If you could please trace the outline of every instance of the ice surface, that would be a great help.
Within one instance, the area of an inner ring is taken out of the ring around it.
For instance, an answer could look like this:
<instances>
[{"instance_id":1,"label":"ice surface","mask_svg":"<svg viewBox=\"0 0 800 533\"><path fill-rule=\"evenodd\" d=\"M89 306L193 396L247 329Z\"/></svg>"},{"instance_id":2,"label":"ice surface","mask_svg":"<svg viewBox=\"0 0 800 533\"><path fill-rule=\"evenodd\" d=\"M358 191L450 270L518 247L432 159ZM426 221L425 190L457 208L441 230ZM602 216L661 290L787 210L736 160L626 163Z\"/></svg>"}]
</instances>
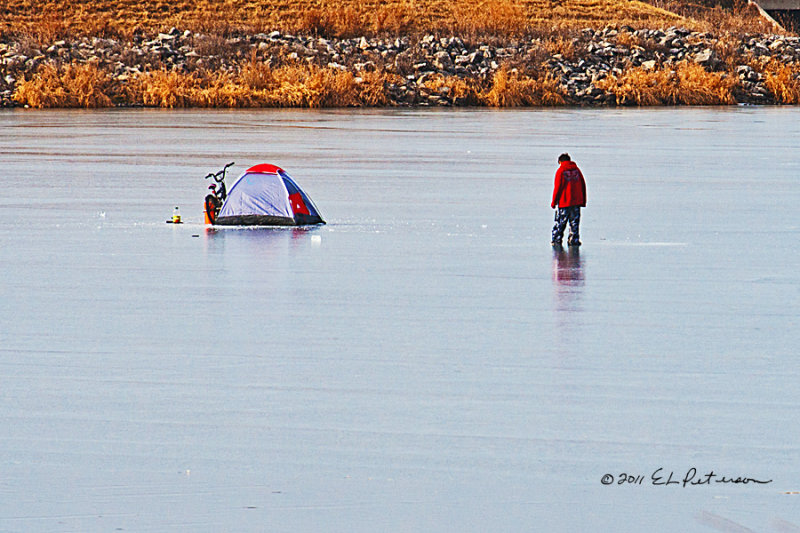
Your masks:
<instances>
[{"instance_id":1,"label":"ice surface","mask_svg":"<svg viewBox=\"0 0 800 533\"><path fill-rule=\"evenodd\" d=\"M800 110L789 108L706 108L638 110L414 111L161 111L1 112L0 280L0 531L795 531L800 524L800 486L797 339L800 310L798 234ZM203 176L234 160L236 173L259 162L280 164L310 194L329 225L302 229L208 229L202 225ZM589 205L583 212L581 249L555 252L549 247L551 186L558 153L569 151L587 176ZM653 486L651 475L660 468L681 480L687 471L774 481L763 485ZM644 475L642 485L601 485L603 475ZM185 225L164 224L178 205Z\"/></svg>"}]
</instances>

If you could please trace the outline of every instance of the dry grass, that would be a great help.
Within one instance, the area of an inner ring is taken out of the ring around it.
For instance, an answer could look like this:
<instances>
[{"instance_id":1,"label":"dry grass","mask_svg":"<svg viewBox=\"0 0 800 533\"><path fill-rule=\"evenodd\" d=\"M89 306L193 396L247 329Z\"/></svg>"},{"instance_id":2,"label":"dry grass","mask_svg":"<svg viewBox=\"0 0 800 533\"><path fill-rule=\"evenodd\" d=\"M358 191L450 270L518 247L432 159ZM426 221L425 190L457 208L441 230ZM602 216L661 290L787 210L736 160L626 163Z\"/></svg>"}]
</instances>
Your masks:
<instances>
[{"instance_id":1,"label":"dry grass","mask_svg":"<svg viewBox=\"0 0 800 533\"><path fill-rule=\"evenodd\" d=\"M53 65L43 65L30 80L24 80L17 84L13 98L17 101L35 108L98 108L112 106L112 98L108 95L114 93L112 77L106 73L89 64L82 65L68 65L64 67L57 67Z\"/></svg>"},{"instance_id":2,"label":"dry grass","mask_svg":"<svg viewBox=\"0 0 800 533\"><path fill-rule=\"evenodd\" d=\"M209 79L206 83L192 88L189 93L190 104L194 107L218 108L254 107L254 92L246 86L236 82L229 73L222 73Z\"/></svg>"},{"instance_id":3,"label":"dry grass","mask_svg":"<svg viewBox=\"0 0 800 533\"><path fill-rule=\"evenodd\" d=\"M577 52L574 39L566 38L562 36L557 36L548 38L543 41L543 46L548 55L560 54L565 60L571 61L575 60L577 56Z\"/></svg>"},{"instance_id":4,"label":"dry grass","mask_svg":"<svg viewBox=\"0 0 800 533\"><path fill-rule=\"evenodd\" d=\"M106 107L121 103L166 108L197 107L231 108L242 107L286 107L319 108L393 105L388 86L402 83L402 77L381 71L362 72L357 78L350 72L298 63L271 68L252 59L243 63L237 73L203 71L192 73L161 70L141 74L123 84L92 65L42 66L33 77L18 84L14 97L20 103L37 108ZM653 70L635 68L597 82L596 87L613 95L618 105L713 105L734 104L738 80L734 75L706 71L698 64L683 62L673 68L665 67ZM566 105L567 96L557 80L548 73L523 73L504 65L487 81L439 75L429 77L421 86L422 93L436 95L461 105L505 107ZM779 103L800 104L800 70L797 65L787 66L774 61L761 67L768 88Z\"/></svg>"},{"instance_id":5,"label":"dry grass","mask_svg":"<svg viewBox=\"0 0 800 533\"><path fill-rule=\"evenodd\" d=\"M479 96L483 104L493 107L548 106L564 105L566 101L562 90L557 81L548 74L541 78L534 78L518 74L505 68L501 68L495 73L490 89Z\"/></svg>"},{"instance_id":6,"label":"dry grass","mask_svg":"<svg viewBox=\"0 0 800 533\"><path fill-rule=\"evenodd\" d=\"M776 29L772 23L761 17L758 9L746 0L644 0L655 7L661 8L696 22L695 30L705 32L742 34L749 33L773 33Z\"/></svg>"},{"instance_id":7,"label":"dry grass","mask_svg":"<svg viewBox=\"0 0 800 533\"><path fill-rule=\"evenodd\" d=\"M361 80L356 87L358 101L361 105L369 107L380 107L389 105L391 102L387 88L392 83L396 84L402 81L398 75L375 72L367 72L360 75Z\"/></svg>"},{"instance_id":8,"label":"dry grass","mask_svg":"<svg viewBox=\"0 0 800 533\"><path fill-rule=\"evenodd\" d=\"M522 35L529 30L530 20L521 3L508 0L487 0L480 2L452 2L448 15L437 22L451 33L473 37L480 35Z\"/></svg>"},{"instance_id":9,"label":"dry grass","mask_svg":"<svg viewBox=\"0 0 800 533\"><path fill-rule=\"evenodd\" d=\"M380 7L373 15L373 23L372 28L376 33L407 34L414 27L415 11L416 7L414 2L405 1L395 5Z\"/></svg>"},{"instance_id":10,"label":"dry grass","mask_svg":"<svg viewBox=\"0 0 800 533\"><path fill-rule=\"evenodd\" d=\"M312 8L300 13L297 22L290 28L294 31L309 34L331 36L344 36L364 33L368 25L365 14L359 12L356 8L349 6L337 6L326 9Z\"/></svg>"},{"instance_id":11,"label":"dry grass","mask_svg":"<svg viewBox=\"0 0 800 533\"><path fill-rule=\"evenodd\" d=\"M91 65L42 66L32 78L19 84L13 98L20 103L37 108L107 107L120 103L165 108L200 107L219 108L256 107L286 107L319 108L393 105L388 87L404 82L400 76L380 71L361 73L357 78L350 72L299 63L272 68L252 60L244 63L237 73L203 71L194 73L160 70L142 74L124 83L114 81L111 76ZM566 101L563 91L551 76L529 76L503 66L488 82L451 76L436 75L427 79L421 86L422 93L437 95L460 105L503 107L564 105Z\"/></svg>"},{"instance_id":12,"label":"dry grass","mask_svg":"<svg viewBox=\"0 0 800 533\"><path fill-rule=\"evenodd\" d=\"M649 71L642 69L633 69L620 76L611 76L595 83L597 87L614 95L617 105L627 105L650 106L674 103L677 98L677 90L674 72L664 69Z\"/></svg>"},{"instance_id":13,"label":"dry grass","mask_svg":"<svg viewBox=\"0 0 800 533\"><path fill-rule=\"evenodd\" d=\"M740 50L741 44L741 39L737 38L733 35L729 33L723 33L711 46L717 54L719 58L729 69L733 69L738 65L745 64L746 60L742 55Z\"/></svg>"},{"instance_id":14,"label":"dry grass","mask_svg":"<svg viewBox=\"0 0 800 533\"><path fill-rule=\"evenodd\" d=\"M132 101L148 106L171 108L189 107L196 99L192 97L196 91L198 78L193 74L183 74L176 71L168 72L162 70L143 74L137 77L130 85L128 91L129 96Z\"/></svg>"},{"instance_id":15,"label":"dry grass","mask_svg":"<svg viewBox=\"0 0 800 533\"><path fill-rule=\"evenodd\" d=\"M114 83L111 76L93 66L72 64L64 67L45 65L30 79L18 84L14 97L17 102L36 108L108 107L117 102L163 108L204 107L226 108L245 107L343 107L365 105L384 105L389 102L382 77L368 72L359 84L350 72L304 65L282 67L274 70L249 62L236 75L222 72L185 73L162 70L141 74L126 84Z\"/></svg>"},{"instance_id":16,"label":"dry grass","mask_svg":"<svg viewBox=\"0 0 800 533\"><path fill-rule=\"evenodd\" d=\"M666 67L650 71L640 68L635 68L627 71L620 76L611 76L596 83L597 87L614 95L618 105L635 105L642 106L665 105L728 105L736 102L733 92L737 82L735 77L724 73L707 72L702 66L687 62L682 62L674 69Z\"/></svg>"},{"instance_id":17,"label":"dry grass","mask_svg":"<svg viewBox=\"0 0 800 533\"><path fill-rule=\"evenodd\" d=\"M403 80L399 76L382 72L364 72L357 78L348 72L308 65L289 65L274 69L250 62L246 65L237 76L208 74L204 77L161 72L142 76L137 81L142 96L138 99L145 105L168 107L187 105L205 107L296 107L319 108L366 106L370 107L390 105L392 102L387 89L391 83L398 84ZM426 92L438 94L461 104L499 107L564 105L566 101L558 82L551 77L531 78L503 68L496 74L487 88L482 88L477 80L440 75L432 76L422 84Z\"/></svg>"},{"instance_id":18,"label":"dry grass","mask_svg":"<svg viewBox=\"0 0 800 533\"><path fill-rule=\"evenodd\" d=\"M677 72L679 95L677 103L685 105L730 105L736 103L733 91L738 82L737 77L725 73L707 72L701 65L686 62L678 65Z\"/></svg>"},{"instance_id":19,"label":"dry grass","mask_svg":"<svg viewBox=\"0 0 800 533\"><path fill-rule=\"evenodd\" d=\"M641 38L628 31L621 31L616 37L616 41L617 45L630 49L632 49L636 47L643 48L645 44Z\"/></svg>"},{"instance_id":20,"label":"dry grass","mask_svg":"<svg viewBox=\"0 0 800 533\"><path fill-rule=\"evenodd\" d=\"M356 82L353 75L349 72L343 72L338 70L311 66L285 66L275 71L275 84L271 90L266 90L262 100L264 105L278 107L306 107L311 108L334 107L346 107L358 105Z\"/></svg>"},{"instance_id":21,"label":"dry grass","mask_svg":"<svg viewBox=\"0 0 800 533\"><path fill-rule=\"evenodd\" d=\"M361 4L318 7L310 7L299 12L296 20L289 24L282 24L281 27L290 31L308 34L325 36L344 37L368 34L402 34L409 33L414 26L415 18L415 4L407 1L402 1L383 5L377 5L372 9L364 9Z\"/></svg>"},{"instance_id":22,"label":"dry grass","mask_svg":"<svg viewBox=\"0 0 800 533\"><path fill-rule=\"evenodd\" d=\"M447 97L462 104L477 106L482 105L481 94L481 89L478 81L474 79L465 79L454 76L445 76L438 74L426 80L423 85L425 89L431 93L442 95Z\"/></svg>"},{"instance_id":23,"label":"dry grass","mask_svg":"<svg viewBox=\"0 0 800 533\"><path fill-rule=\"evenodd\" d=\"M254 50L248 62L244 64L239 73L239 82L252 90L264 90L271 86L274 82L273 70L266 64L258 61Z\"/></svg>"},{"instance_id":24,"label":"dry grass","mask_svg":"<svg viewBox=\"0 0 800 533\"><path fill-rule=\"evenodd\" d=\"M449 0L253 0L172 0L6 0L5 7L0 8L0 31L34 35L42 44L67 35L109 35L130 36L135 30L164 31L172 26L220 35L278 29L283 31L345 37L366 34L415 34L439 31L470 35L487 35L508 36L539 31L553 33L568 28L603 27L609 24L629 24L636 27L681 25L698 26L695 21L635 0L462 0L455 3Z\"/></svg>"},{"instance_id":25,"label":"dry grass","mask_svg":"<svg viewBox=\"0 0 800 533\"><path fill-rule=\"evenodd\" d=\"M772 60L761 68L765 79L765 84L767 88L773 95L777 103L795 105L800 103L800 64L796 63L788 65Z\"/></svg>"},{"instance_id":26,"label":"dry grass","mask_svg":"<svg viewBox=\"0 0 800 533\"><path fill-rule=\"evenodd\" d=\"M496 107L555 106L566 104L566 99L563 91L556 80L549 75L540 77L524 75L505 66L498 70L489 82L484 84L475 79L465 79L454 76L435 75L427 79L423 85L425 92L436 94L463 105Z\"/></svg>"},{"instance_id":27,"label":"dry grass","mask_svg":"<svg viewBox=\"0 0 800 533\"><path fill-rule=\"evenodd\" d=\"M384 76L377 73L365 73L358 81L351 73L328 68L322 68L311 65L288 65L273 70L265 65L250 62L236 75L225 73L181 74L176 72L160 71L139 76L132 85L130 96L133 101L146 106L165 107L293 107L309 108L371 106L385 105L389 103Z\"/></svg>"}]
</instances>

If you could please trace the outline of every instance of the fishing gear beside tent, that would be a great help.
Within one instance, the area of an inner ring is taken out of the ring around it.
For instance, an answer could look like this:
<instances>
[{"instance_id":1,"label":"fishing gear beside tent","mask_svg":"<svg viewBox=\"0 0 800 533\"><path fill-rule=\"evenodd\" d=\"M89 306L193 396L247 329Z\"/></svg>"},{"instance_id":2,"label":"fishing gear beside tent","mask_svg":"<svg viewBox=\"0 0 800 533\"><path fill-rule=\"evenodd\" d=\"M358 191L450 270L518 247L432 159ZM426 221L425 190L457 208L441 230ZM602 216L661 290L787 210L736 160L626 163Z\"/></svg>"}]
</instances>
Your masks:
<instances>
[{"instance_id":1,"label":"fishing gear beside tent","mask_svg":"<svg viewBox=\"0 0 800 533\"><path fill-rule=\"evenodd\" d=\"M208 224L213 224L217 217L227 195L227 189L224 180L226 175L227 169L236 163L232 162L223 167L223 169L216 173L210 173L206 175L205 179L211 178L214 182L208 188L211 192L205 198L205 203L204 207L205 215L205 222Z\"/></svg>"},{"instance_id":2,"label":"fishing gear beside tent","mask_svg":"<svg viewBox=\"0 0 800 533\"><path fill-rule=\"evenodd\" d=\"M212 192L206 196L205 205L206 223L216 225L294 226L325 224L318 210L309 197L282 168L269 164L260 164L247 169L228 190L224 182L225 171L235 163L229 163L219 173L206 175L206 179L213 178L215 183L208 187Z\"/></svg>"}]
</instances>

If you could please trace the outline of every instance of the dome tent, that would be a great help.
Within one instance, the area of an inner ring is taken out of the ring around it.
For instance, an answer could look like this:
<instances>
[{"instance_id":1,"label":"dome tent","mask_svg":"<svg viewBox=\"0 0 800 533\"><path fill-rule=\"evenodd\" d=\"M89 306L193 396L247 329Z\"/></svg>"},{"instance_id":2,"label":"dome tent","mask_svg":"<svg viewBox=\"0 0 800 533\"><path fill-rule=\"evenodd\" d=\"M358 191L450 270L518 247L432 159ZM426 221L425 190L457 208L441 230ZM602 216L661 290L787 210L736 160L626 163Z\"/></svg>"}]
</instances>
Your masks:
<instances>
[{"instance_id":1,"label":"dome tent","mask_svg":"<svg viewBox=\"0 0 800 533\"><path fill-rule=\"evenodd\" d=\"M320 224L325 223L316 207L308 196L283 169L271 164L259 164L246 170L230 188L217 216L211 219L214 225L245 225L294 226Z\"/></svg>"}]
</instances>

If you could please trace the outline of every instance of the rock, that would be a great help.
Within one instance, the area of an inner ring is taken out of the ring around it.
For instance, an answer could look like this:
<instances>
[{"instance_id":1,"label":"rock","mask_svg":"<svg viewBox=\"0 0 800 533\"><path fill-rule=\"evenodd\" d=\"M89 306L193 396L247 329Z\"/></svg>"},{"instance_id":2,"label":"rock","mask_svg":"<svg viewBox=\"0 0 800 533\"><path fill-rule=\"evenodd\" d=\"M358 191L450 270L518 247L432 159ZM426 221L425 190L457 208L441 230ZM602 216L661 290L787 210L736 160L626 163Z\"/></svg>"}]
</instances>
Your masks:
<instances>
[{"instance_id":1,"label":"rock","mask_svg":"<svg viewBox=\"0 0 800 533\"><path fill-rule=\"evenodd\" d=\"M738 76L742 79L749 79L749 77L754 71L751 66L745 65L737 66L735 71Z\"/></svg>"},{"instance_id":2,"label":"rock","mask_svg":"<svg viewBox=\"0 0 800 533\"><path fill-rule=\"evenodd\" d=\"M755 55L760 56L765 55L769 55L770 50L767 46L760 42L756 42L752 50Z\"/></svg>"},{"instance_id":3,"label":"rock","mask_svg":"<svg viewBox=\"0 0 800 533\"><path fill-rule=\"evenodd\" d=\"M453 64L449 54L444 51L439 51L434 55L434 59L433 63L436 68L440 70L447 70L453 66Z\"/></svg>"},{"instance_id":4,"label":"rock","mask_svg":"<svg viewBox=\"0 0 800 533\"><path fill-rule=\"evenodd\" d=\"M484 58L483 54L479 51L475 51L473 52L467 56L469 61L467 62L471 65L476 65L480 64L483 60Z\"/></svg>"},{"instance_id":5,"label":"rock","mask_svg":"<svg viewBox=\"0 0 800 533\"><path fill-rule=\"evenodd\" d=\"M353 65L354 69L359 72L363 71L370 72L374 72L376 69L376 64L372 61L366 61L368 62L356 63Z\"/></svg>"},{"instance_id":6,"label":"rock","mask_svg":"<svg viewBox=\"0 0 800 533\"><path fill-rule=\"evenodd\" d=\"M715 51L709 48L707 48L702 51L694 55L693 61L705 67L714 70L722 63Z\"/></svg>"},{"instance_id":7,"label":"rock","mask_svg":"<svg viewBox=\"0 0 800 533\"><path fill-rule=\"evenodd\" d=\"M615 105L615 98L592 85L612 72L619 76L635 66L650 72L661 65L672 66L686 58L710 70L721 70L723 63L714 50L714 36L709 33L693 33L681 28L671 28L665 31L625 28L581 31L571 41L577 57L554 54L542 63L543 43L541 37L521 42L512 40L464 43L460 38L425 35L418 41L406 36L389 40L361 37L346 39L283 35L278 31L232 37L222 41L207 35L196 35L173 27L166 33L147 36L138 30L127 40L99 38L62 39L51 44L43 54L29 45L10 41L0 42L0 90L13 90L17 80L31 76L42 63L93 63L114 77L119 84L129 83L139 69L162 69L190 72L200 68L236 74L251 57L274 68L292 59L349 72L363 83L363 72L380 72L406 77L407 81L393 85L389 92L392 105L464 105L466 100L453 98L447 90L418 90L417 86L440 74L487 83L501 64L544 68L557 79L573 104L588 105ZM800 58L800 37L751 35L742 40L736 51L744 57L768 59L788 65ZM763 76L747 64L735 67L737 100L753 103L771 103L775 98L766 89ZM642 46L622 44L622 34L635 35ZM0 96L0 106L11 105Z\"/></svg>"},{"instance_id":8,"label":"rock","mask_svg":"<svg viewBox=\"0 0 800 533\"><path fill-rule=\"evenodd\" d=\"M769 96L770 94L769 90L762 84L755 84L753 91L756 94L760 96Z\"/></svg>"}]
</instances>

